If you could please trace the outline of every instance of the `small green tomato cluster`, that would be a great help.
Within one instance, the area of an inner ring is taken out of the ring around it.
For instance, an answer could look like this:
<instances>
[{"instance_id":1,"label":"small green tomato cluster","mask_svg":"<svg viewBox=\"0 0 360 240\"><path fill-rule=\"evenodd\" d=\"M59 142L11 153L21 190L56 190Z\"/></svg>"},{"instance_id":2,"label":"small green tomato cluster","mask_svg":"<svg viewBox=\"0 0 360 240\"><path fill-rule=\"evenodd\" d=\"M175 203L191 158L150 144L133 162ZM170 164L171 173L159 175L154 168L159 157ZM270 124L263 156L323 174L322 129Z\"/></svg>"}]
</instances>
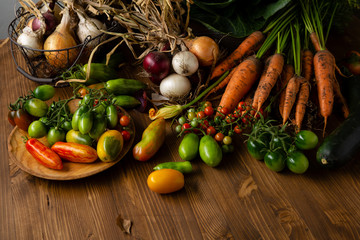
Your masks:
<instances>
[{"instance_id":1,"label":"small green tomato cluster","mask_svg":"<svg viewBox=\"0 0 360 240\"><path fill-rule=\"evenodd\" d=\"M293 172L299 174L306 172L309 166L309 160L303 152L303 150L309 150L315 148L318 143L318 137L314 132L307 130L303 130L294 135L285 132L286 124L282 127L276 125L271 125L272 120L265 121L263 118L254 125L252 130L247 139L247 150L252 157L258 160L264 160L265 165L270 169L276 172L280 172L286 167Z\"/></svg>"}]
</instances>

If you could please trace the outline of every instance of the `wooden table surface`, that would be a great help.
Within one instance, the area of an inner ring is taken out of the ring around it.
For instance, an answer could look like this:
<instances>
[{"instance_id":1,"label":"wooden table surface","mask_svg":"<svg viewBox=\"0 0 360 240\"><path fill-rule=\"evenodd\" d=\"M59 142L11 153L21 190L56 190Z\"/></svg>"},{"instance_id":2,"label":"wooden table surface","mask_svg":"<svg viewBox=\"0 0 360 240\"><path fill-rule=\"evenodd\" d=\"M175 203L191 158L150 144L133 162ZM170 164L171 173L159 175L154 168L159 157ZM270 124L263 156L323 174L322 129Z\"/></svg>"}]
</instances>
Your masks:
<instances>
[{"instance_id":1,"label":"wooden table surface","mask_svg":"<svg viewBox=\"0 0 360 240\"><path fill-rule=\"evenodd\" d=\"M7 139L12 129L7 120L8 104L38 85L27 79L17 72L10 54L9 44L0 49L1 112L0 159L0 239L151 239L325 239L360 239L360 162L356 161L339 170L331 171L320 168L315 162L314 152L309 152L310 168L304 175L297 175L287 171L276 173L269 170L262 162L251 158L240 138L235 139L236 151L230 155L225 155L221 164L215 168L208 167L199 159L193 161L194 172L185 176L185 187L176 193L165 195L160 195L150 191L146 183L147 178L156 164L169 161L181 161L177 149L180 141L171 131L168 122L166 141L154 158L146 163L134 160L130 152L120 162L104 172L82 179L67 181L46 180L27 174L8 158ZM137 133L135 142L139 141L143 130L150 122L146 115L133 110L129 112L134 119ZM123 232L119 225L122 220L131 222L131 234ZM69 96L70 88L57 89L57 96L64 97ZM124 77L131 77L132 71L124 72Z\"/></svg>"}]
</instances>

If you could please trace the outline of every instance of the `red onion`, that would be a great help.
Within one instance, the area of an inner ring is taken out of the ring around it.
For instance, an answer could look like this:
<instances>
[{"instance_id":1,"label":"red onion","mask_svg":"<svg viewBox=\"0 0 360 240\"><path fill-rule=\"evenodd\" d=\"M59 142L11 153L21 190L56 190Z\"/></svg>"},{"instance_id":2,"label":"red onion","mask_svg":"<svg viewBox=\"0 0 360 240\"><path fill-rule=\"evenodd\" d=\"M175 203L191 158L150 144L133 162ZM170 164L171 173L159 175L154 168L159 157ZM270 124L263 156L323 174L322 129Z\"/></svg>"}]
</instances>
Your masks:
<instances>
[{"instance_id":1,"label":"red onion","mask_svg":"<svg viewBox=\"0 0 360 240\"><path fill-rule=\"evenodd\" d=\"M151 74L152 77L150 78L153 82L157 84L159 83L161 79L165 78L168 74L170 70L170 61L164 52L151 52L150 53L146 55L143 62L143 66L145 70L146 71Z\"/></svg>"},{"instance_id":2,"label":"red onion","mask_svg":"<svg viewBox=\"0 0 360 240\"><path fill-rule=\"evenodd\" d=\"M42 14L45 20L46 27L46 31L45 34L50 34L55 28L57 24L56 21L55 16L49 11L46 12ZM41 21L37 18L35 18L32 23L32 30L35 31L39 29L40 29L41 25Z\"/></svg>"}]
</instances>

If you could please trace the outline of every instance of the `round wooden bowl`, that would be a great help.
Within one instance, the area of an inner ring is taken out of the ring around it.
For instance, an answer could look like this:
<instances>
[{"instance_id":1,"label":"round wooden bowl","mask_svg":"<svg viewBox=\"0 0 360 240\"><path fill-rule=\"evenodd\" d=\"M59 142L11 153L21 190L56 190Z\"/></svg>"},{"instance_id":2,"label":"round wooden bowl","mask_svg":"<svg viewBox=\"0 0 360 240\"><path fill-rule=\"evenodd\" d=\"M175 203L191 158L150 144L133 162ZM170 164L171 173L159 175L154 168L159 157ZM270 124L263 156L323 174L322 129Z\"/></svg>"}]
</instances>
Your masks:
<instances>
[{"instance_id":1,"label":"round wooden bowl","mask_svg":"<svg viewBox=\"0 0 360 240\"><path fill-rule=\"evenodd\" d=\"M28 133L16 127L15 127L8 137L8 152L11 160L22 170L30 174L41 178L53 180L72 180L87 177L103 171L111 167L120 161L127 153L130 149L134 141L135 135L135 128L132 120L129 126L131 130L131 138L129 141L125 142L122 150L118 158L114 162L106 163L99 160L99 159L92 163L76 163L65 161L63 161L63 170L56 170L48 168L39 163L25 148L24 137L29 137ZM49 147L46 137L37 139ZM122 109L122 113L128 114Z\"/></svg>"}]
</instances>

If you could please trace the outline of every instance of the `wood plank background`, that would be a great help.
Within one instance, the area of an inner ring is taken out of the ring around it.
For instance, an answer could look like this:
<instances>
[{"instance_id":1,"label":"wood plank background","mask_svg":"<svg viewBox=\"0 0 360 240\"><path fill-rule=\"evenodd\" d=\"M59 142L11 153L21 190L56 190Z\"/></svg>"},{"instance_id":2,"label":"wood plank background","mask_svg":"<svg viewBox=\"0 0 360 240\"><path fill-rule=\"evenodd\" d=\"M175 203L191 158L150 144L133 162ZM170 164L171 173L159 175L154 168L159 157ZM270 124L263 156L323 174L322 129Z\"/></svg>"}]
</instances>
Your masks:
<instances>
[{"instance_id":1,"label":"wood plank background","mask_svg":"<svg viewBox=\"0 0 360 240\"><path fill-rule=\"evenodd\" d=\"M147 162L139 162L134 160L131 153L113 167L99 174L82 179L70 181L54 181L37 178L22 171L9 159L7 151L7 138L12 129L7 120L8 104L37 86L17 72L10 54L10 49L7 45L0 49L0 77L1 85L0 96L1 128L0 143L0 239L171 239L354 239L360 239L360 162L356 161L339 170L334 171L324 170L315 164L315 152L309 152L310 168L304 175L297 175L287 171L275 173L266 168L263 162L252 159L247 152L241 138L236 138L236 151L231 155L225 155L221 164L216 168L207 167L199 158L193 161L194 172L185 176L185 187L177 193L162 195L151 192L146 185L146 179L156 164L169 161L180 161L177 150L180 140L171 134L170 123L167 127L167 135L165 143L153 159ZM133 110L129 112L135 121L137 134L134 142L139 142L143 130L150 121L146 115ZM130 234L124 233L118 224L122 220L130 220L132 224ZM65 97L69 95L69 88L57 89L57 97ZM123 77L134 77L133 72L125 71ZM352 36L349 41L360 44L356 36ZM353 46L342 44L338 49Z\"/></svg>"}]
</instances>

